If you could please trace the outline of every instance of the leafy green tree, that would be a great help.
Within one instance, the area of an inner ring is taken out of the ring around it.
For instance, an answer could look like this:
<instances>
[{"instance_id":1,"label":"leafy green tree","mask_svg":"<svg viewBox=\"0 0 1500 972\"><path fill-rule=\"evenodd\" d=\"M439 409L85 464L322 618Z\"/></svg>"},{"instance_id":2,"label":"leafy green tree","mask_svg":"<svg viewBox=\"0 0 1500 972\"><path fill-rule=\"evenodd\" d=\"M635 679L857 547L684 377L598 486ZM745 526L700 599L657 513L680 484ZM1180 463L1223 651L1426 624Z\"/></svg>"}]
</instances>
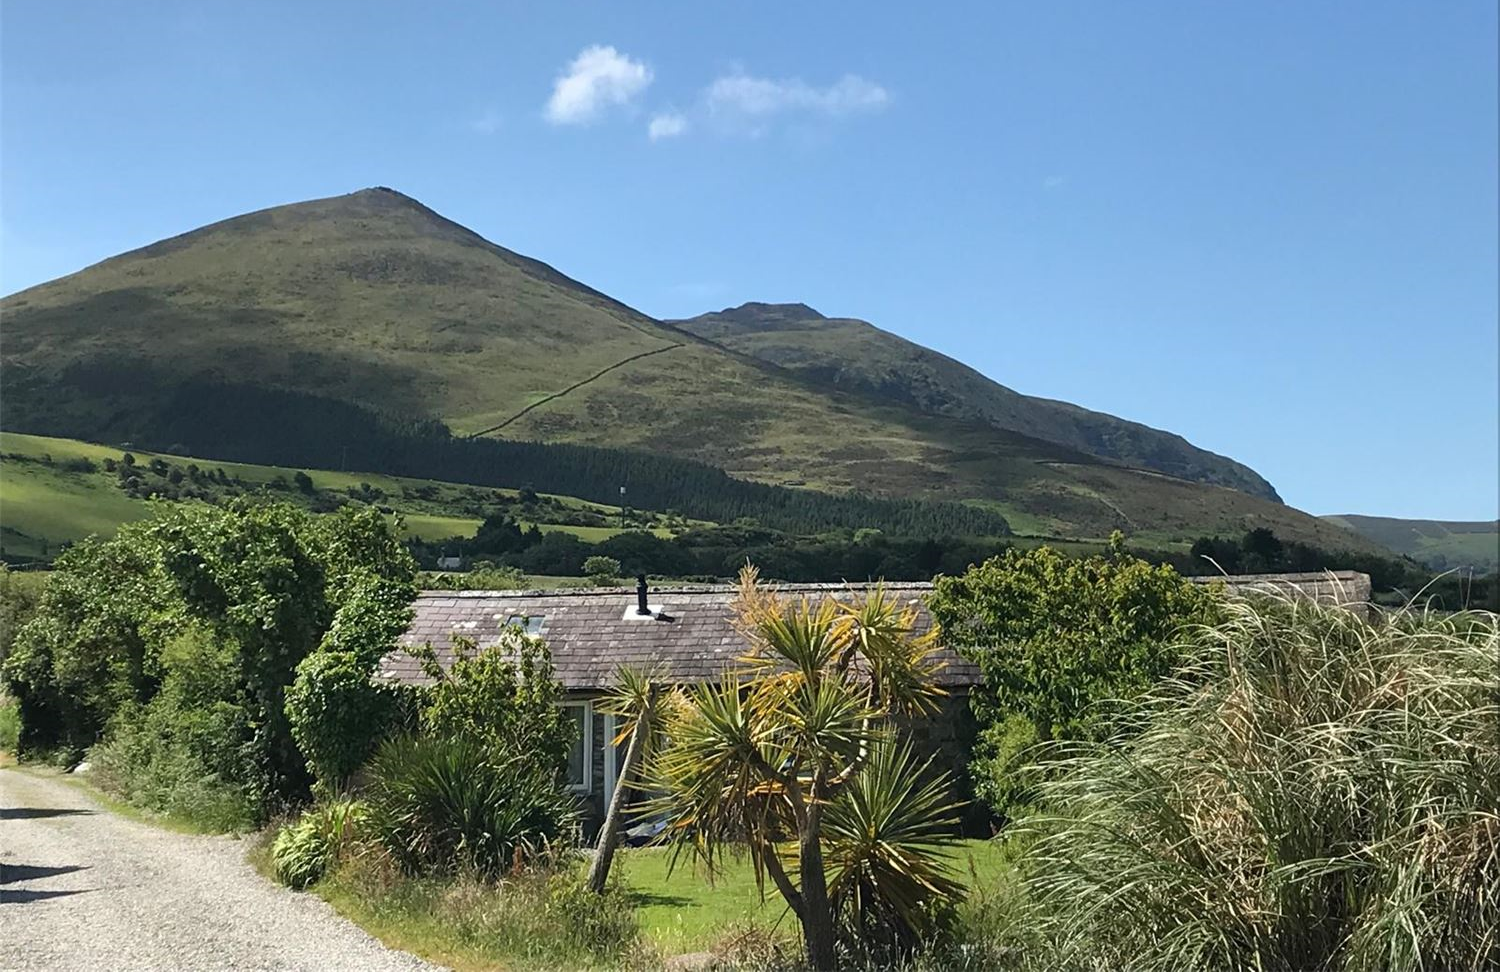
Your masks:
<instances>
[{"instance_id":1,"label":"leafy green tree","mask_svg":"<svg viewBox=\"0 0 1500 972\"><path fill-rule=\"evenodd\" d=\"M17 632L36 612L39 607L47 575L41 572L22 574L8 569L4 564L0 564L0 666L9 654Z\"/></svg>"},{"instance_id":2,"label":"leafy green tree","mask_svg":"<svg viewBox=\"0 0 1500 972\"><path fill-rule=\"evenodd\" d=\"M93 742L122 703L148 700L160 683L159 647L178 626L147 525L128 524L109 542L87 537L61 555L32 618L20 628L2 670L11 693L19 700L22 725L19 750L32 756L63 748L75 756Z\"/></svg>"},{"instance_id":3,"label":"leafy green tree","mask_svg":"<svg viewBox=\"0 0 1500 972\"><path fill-rule=\"evenodd\" d=\"M232 677L220 687L220 700L245 714L231 723L244 726L250 737L233 741L247 753L253 779L232 781L245 787L260 814L305 791L308 758L298 748L283 698L303 659L316 649L345 654L368 675L406 623L415 567L395 528L373 509L316 517L289 505L238 501L224 507L156 503L148 520L123 527L112 541L84 540L61 557L36 616L22 628L3 674L22 707L23 749L33 752L60 747L78 751L96 742L123 708L144 714L162 687L172 642L189 628L227 653ZM150 717L170 720L169 708L156 707ZM213 700L199 700L180 711L211 705ZM356 680L340 669L344 688ZM324 712L351 711L331 704Z\"/></svg>"},{"instance_id":4,"label":"leafy green tree","mask_svg":"<svg viewBox=\"0 0 1500 972\"><path fill-rule=\"evenodd\" d=\"M668 840L713 868L728 847L747 849L759 880L770 879L801 923L808 965L821 971L835 967L839 920L865 937L912 938L931 923L936 906L962 895L940 855L955 826L946 775L935 776L927 787L911 787L928 769L911 761L908 750L891 756L894 714L927 711L938 693L932 639L913 637L914 613L878 590L861 603L845 606L832 599L786 601L759 585L753 567L741 576L740 625L751 645L744 669L720 682L679 692L665 705L663 731L670 743L651 761L650 784L664 794L650 806L666 816Z\"/></svg>"},{"instance_id":5,"label":"leafy green tree","mask_svg":"<svg viewBox=\"0 0 1500 972\"><path fill-rule=\"evenodd\" d=\"M592 580L596 586L606 586L616 582L621 575L621 562L613 557L595 555L587 558L583 563L584 575Z\"/></svg>"},{"instance_id":6,"label":"leafy green tree","mask_svg":"<svg viewBox=\"0 0 1500 972\"><path fill-rule=\"evenodd\" d=\"M420 723L426 736L471 739L499 757L524 752L531 763L546 768L554 780L564 771L575 730L560 706L563 689L555 677L546 643L541 640L512 627L505 629L497 643L476 651L473 642L458 640L454 646L454 661L444 670L429 645L415 651L432 683L421 703Z\"/></svg>"},{"instance_id":7,"label":"leafy green tree","mask_svg":"<svg viewBox=\"0 0 1500 972\"><path fill-rule=\"evenodd\" d=\"M1184 580L1171 569L1125 555L1117 538L1108 554L1074 559L1046 547L1026 551L1012 550L956 577L938 577L929 604L946 644L962 649L980 664L984 684L971 698L982 728L975 761L976 791L1002 814L1024 803L1028 788L1017 775L1028 759L1027 748L1034 741L1093 739L1108 731L1119 702L1138 696L1171 670L1178 659L1178 635L1185 626L1214 619L1218 602L1212 591Z\"/></svg>"}]
</instances>

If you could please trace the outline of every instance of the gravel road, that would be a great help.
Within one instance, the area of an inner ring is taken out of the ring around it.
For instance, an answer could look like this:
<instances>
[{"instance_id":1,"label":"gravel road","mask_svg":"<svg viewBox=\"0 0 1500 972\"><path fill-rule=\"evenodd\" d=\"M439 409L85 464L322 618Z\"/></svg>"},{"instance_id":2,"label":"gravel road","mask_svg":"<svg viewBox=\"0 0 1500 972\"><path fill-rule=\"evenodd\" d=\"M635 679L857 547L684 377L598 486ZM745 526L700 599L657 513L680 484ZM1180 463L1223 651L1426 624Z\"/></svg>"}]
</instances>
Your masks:
<instances>
[{"instance_id":1,"label":"gravel road","mask_svg":"<svg viewBox=\"0 0 1500 972\"><path fill-rule=\"evenodd\" d=\"M293 893L261 877L244 861L245 842L233 838L172 833L109 813L69 782L0 769L0 970L51 970L230 969L243 970L428 970L436 968L407 954L388 949L312 895Z\"/></svg>"}]
</instances>

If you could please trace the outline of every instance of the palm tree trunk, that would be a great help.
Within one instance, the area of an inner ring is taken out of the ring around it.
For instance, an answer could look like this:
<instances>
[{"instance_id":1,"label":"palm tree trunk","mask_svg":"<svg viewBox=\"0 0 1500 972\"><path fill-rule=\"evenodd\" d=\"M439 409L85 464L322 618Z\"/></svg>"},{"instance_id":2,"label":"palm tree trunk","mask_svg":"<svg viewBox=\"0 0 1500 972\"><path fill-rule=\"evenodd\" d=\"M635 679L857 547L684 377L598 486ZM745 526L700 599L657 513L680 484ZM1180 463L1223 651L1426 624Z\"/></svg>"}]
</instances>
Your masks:
<instances>
[{"instance_id":1,"label":"palm tree trunk","mask_svg":"<svg viewBox=\"0 0 1500 972\"><path fill-rule=\"evenodd\" d=\"M822 780L820 771L814 778L799 840L799 866L803 909L800 915L808 963L817 972L825 972L836 968L836 956L834 919L828 895L820 835L821 817Z\"/></svg>"},{"instance_id":2,"label":"palm tree trunk","mask_svg":"<svg viewBox=\"0 0 1500 972\"><path fill-rule=\"evenodd\" d=\"M587 887L598 894L604 891L614 855L618 845L628 781L632 775L638 762L646 733L643 720L638 719L621 766L598 839L596 852L587 877ZM607 744L614 744L606 739Z\"/></svg>"},{"instance_id":3,"label":"palm tree trunk","mask_svg":"<svg viewBox=\"0 0 1500 972\"><path fill-rule=\"evenodd\" d=\"M816 833L800 840L800 861L801 891L803 907L800 917L803 929L807 958L810 967L818 972L835 969L836 963L835 933L833 916L828 896L820 841Z\"/></svg>"}]
</instances>

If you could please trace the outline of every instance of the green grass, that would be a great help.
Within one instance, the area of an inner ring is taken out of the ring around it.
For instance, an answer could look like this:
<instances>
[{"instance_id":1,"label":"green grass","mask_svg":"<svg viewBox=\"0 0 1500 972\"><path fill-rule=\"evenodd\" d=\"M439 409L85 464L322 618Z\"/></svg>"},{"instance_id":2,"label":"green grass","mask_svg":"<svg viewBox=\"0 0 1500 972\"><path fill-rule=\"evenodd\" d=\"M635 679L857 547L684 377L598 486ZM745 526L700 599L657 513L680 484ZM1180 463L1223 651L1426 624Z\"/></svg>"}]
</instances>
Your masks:
<instances>
[{"instance_id":1,"label":"green grass","mask_svg":"<svg viewBox=\"0 0 1500 972\"><path fill-rule=\"evenodd\" d=\"M801 932L772 886L762 902L748 860L729 861L712 882L688 865L669 869L670 851L661 848L625 849L617 859L615 876L622 898L601 901L599 907L633 908L640 932L640 946L614 961L592 961L574 952L566 962L555 957L566 948L554 926L559 918L526 913L526 907L504 904L505 889L487 890L462 880L416 880L398 877L369 858L344 867L312 888L314 892L384 943L463 972L504 969L655 968L671 956L722 947L743 936L782 938L792 944ZM960 920L972 920L993 911L994 902L1015 894L1020 881L1009 853L998 841L964 841L956 851L955 864L971 886L971 904L964 905ZM265 837L250 848L249 858L268 879L273 874ZM534 924L530 943L518 945L507 913L517 913Z\"/></svg>"},{"instance_id":2,"label":"green grass","mask_svg":"<svg viewBox=\"0 0 1500 972\"><path fill-rule=\"evenodd\" d=\"M228 476L252 485L265 485L280 479L290 483L298 472L305 473L317 489L341 493L367 485L386 494L382 502L401 513L407 535L430 541L472 537L482 522L477 516L456 514L454 507L472 508L494 494L515 499L520 491L376 474L226 462L141 450L129 450L68 439L0 431L0 453L38 458L49 457L56 463L84 458L102 467L94 473L64 470L57 465L15 461L0 462L0 548L7 554L32 557L55 555L60 544L92 535L109 536L123 523L147 516L147 501L133 498L118 488L115 476L102 470L105 460L119 461L128 450L142 467L159 458L177 467L193 463L210 470L222 469ZM622 533L622 528L538 522L542 532L566 531L592 543ZM620 508L566 496L539 494L569 510L585 511L618 519ZM436 494L431 500L409 498L420 492ZM673 531L659 527L651 531L668 538ZM701 521L690 521L689 526L706 525Z\"/></svg>"},{"instance_id":3,"label":"green grass","mask_svg":"<svg viewBox=\"0 0 1500 972\"><path fill-rule=\"evenodd\" d=\"M730 859L712 881L684 857L673 871L670 850L663 848L626 849L617 861L618 875L635 902L643 933L651 944L667 954L706 949L728 936L751 927L767 929L778 925L795 936L798 926L774 887L768 883L764 903L757 889L752 867L747 858ZM1014 870L1005 848L997 841L968 840L961 843L954 857L955 868L968 877L969 886L988 891L1014 883Z\"/></svg>"},{"instance_id":4,"label":"green grass","mask_svg":"<svg viewBox=\"0 0 1500 972\"><path fill-rule=\"evenodd\" d=\"M34 557L55 554L59 543L78 540L92 534L110 535L123 523L142 518L148 513L146 503L123 494L106 476L65 473L54 468L6 462L0 469L0 528L4 551Z\"/></svg>"}]
</instances>

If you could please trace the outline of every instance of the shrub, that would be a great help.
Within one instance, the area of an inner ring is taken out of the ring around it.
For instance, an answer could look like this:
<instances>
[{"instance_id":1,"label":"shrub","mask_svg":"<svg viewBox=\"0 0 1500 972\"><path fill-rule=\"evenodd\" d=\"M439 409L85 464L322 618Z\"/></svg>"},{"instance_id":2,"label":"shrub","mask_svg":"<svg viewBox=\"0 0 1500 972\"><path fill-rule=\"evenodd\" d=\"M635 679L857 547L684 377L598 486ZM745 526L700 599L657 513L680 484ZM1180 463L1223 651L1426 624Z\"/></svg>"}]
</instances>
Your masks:
<instances>
[{"instance_id":1,"label":"shrub","mask_svg":"<svg viewBox=\"0 0 1500 972\"><path fill-rule=\"evenodd\" d=\"M395 690L372 682L370 665L349 652L318 651L306 657L298 666L295 681L287 691L285 703L291 731L318 782L335 791L343 787L352 773L364 762L390 728L397 710Z\"/></svg>"},{"instance_id":2,"label":"shrub","mask_svg":"<svg viewBox=\"0 0 1500 972\"><path fill-rule=\"evenodd\" d=\"M519 864L539 858L576 835L576 804L558 785L555 774L522 749L504 758L471 737L399 737L383 744L371 762L368 798L374 835L410 874L471 872L491 880Z\"/></svg>"},{"instance_id":3,"label":"shrub","mask_svg":"<svg viewBox=\"0 0 1500 972\"><path fill-rule=\"evenodd\" d=\"M542 771L555 776L563 771L576 729L559 706L562 696L545 643L512 626L503 631L498 642L475 653L473 643L460 640L454 643L454 660L446 671L436 661L429 648L417 652L434 684L426 693L420 714L423 733L438 738L471 740L495 755L524 754Z\"/></svg>"},{"instance_id":4,"label":"shrub","mask_svg":"<svg viewBox=\"0 0 1500 972\"><path fill-rule=\"evenodd\" d=\"M1020 809L1013 802L1026 797L1028 784L1014 776L1030 759L1023 747L1028 733L1013 720L1029 720L1036 740L1088 740L1109 735L1121 703L1144 692L1176 665L1178 631L1214 619L1218 600L1211 591L1182 579L1168 566L1155 566L1125 555L1117 533L1108 555L1071 559L1050 548L1008 552L958 577L938 577L930 604L946 643L963 649L980 664L984 685L971 697L984 734L975 764L976 790L999 813L1012 815Z\"/></svg>"},{"instance_id":5,"label":"shrub","mask_svg":"<svg viewBox=\"0 0 1500 972\"><path fill-rule=\"evenodd\" d=\"M365 806L355 801L344 799L319 804L306 812L294 822L282 828L271 847L272 866L279 881L295 889L301 890L317 882L336 865L344 853L359 837L367 816Z\"/></svg>"},{"instance_id":6,"label":"shrub","mask_svg":"<svg viewBox=\"0 0 1500 972\"><path fill-rule=\"evenodd\" d=\"M20 718L19 707L9 698L0 693L0 751L12 753L16 752L18 748L20 729Z\"/></svg>"},{"instance_id":7,"label":"shrub","mask_svg":"<svg viewBox=\"0 0 1500 972\"><path fill-rule=\"evenodd\" d=\"M1500 634L1495 615L1383 617L1372 622L1338 609L1270 600L1227 606L1229 617L1204 635L1185 668L1139 706L1144 730L1134 738L1078 746L1059 764L1064 773L1043 787L1051 812L1030 825L1040 836L1026 862L1034 926L1051 945L1038 959L1040 967L1321 969L1335 971L1496 968L1500 963Z\"/></svg>"},{"instance_id":8,"label":"shrub","mask_svg":"<svg viewBox=\"0 0 1500 972\"><path fill-rule=\"evenodd\" d=\"M591 580L598 586L607 586L617 582L621 572L621 562L614 557L595 555L585 559L582 566L584 575Z\"/></svg>"},{"instance_id":9,"label":"shrub","mask_svg":"<svg viewBox=\"0 0 1500 972\"><path fill-rule=\"evenodd\" d=\"M94 781L103 789L139 807L189 822L206 831L248 830L256 816L253 800L242 781L251 774L243 765L250 730L244 710L226 701L199 708L186 703L177 692L164 692L145 705L127 704L113 719L103 741L90 750Z\"/></svg>"}]
</instances>

